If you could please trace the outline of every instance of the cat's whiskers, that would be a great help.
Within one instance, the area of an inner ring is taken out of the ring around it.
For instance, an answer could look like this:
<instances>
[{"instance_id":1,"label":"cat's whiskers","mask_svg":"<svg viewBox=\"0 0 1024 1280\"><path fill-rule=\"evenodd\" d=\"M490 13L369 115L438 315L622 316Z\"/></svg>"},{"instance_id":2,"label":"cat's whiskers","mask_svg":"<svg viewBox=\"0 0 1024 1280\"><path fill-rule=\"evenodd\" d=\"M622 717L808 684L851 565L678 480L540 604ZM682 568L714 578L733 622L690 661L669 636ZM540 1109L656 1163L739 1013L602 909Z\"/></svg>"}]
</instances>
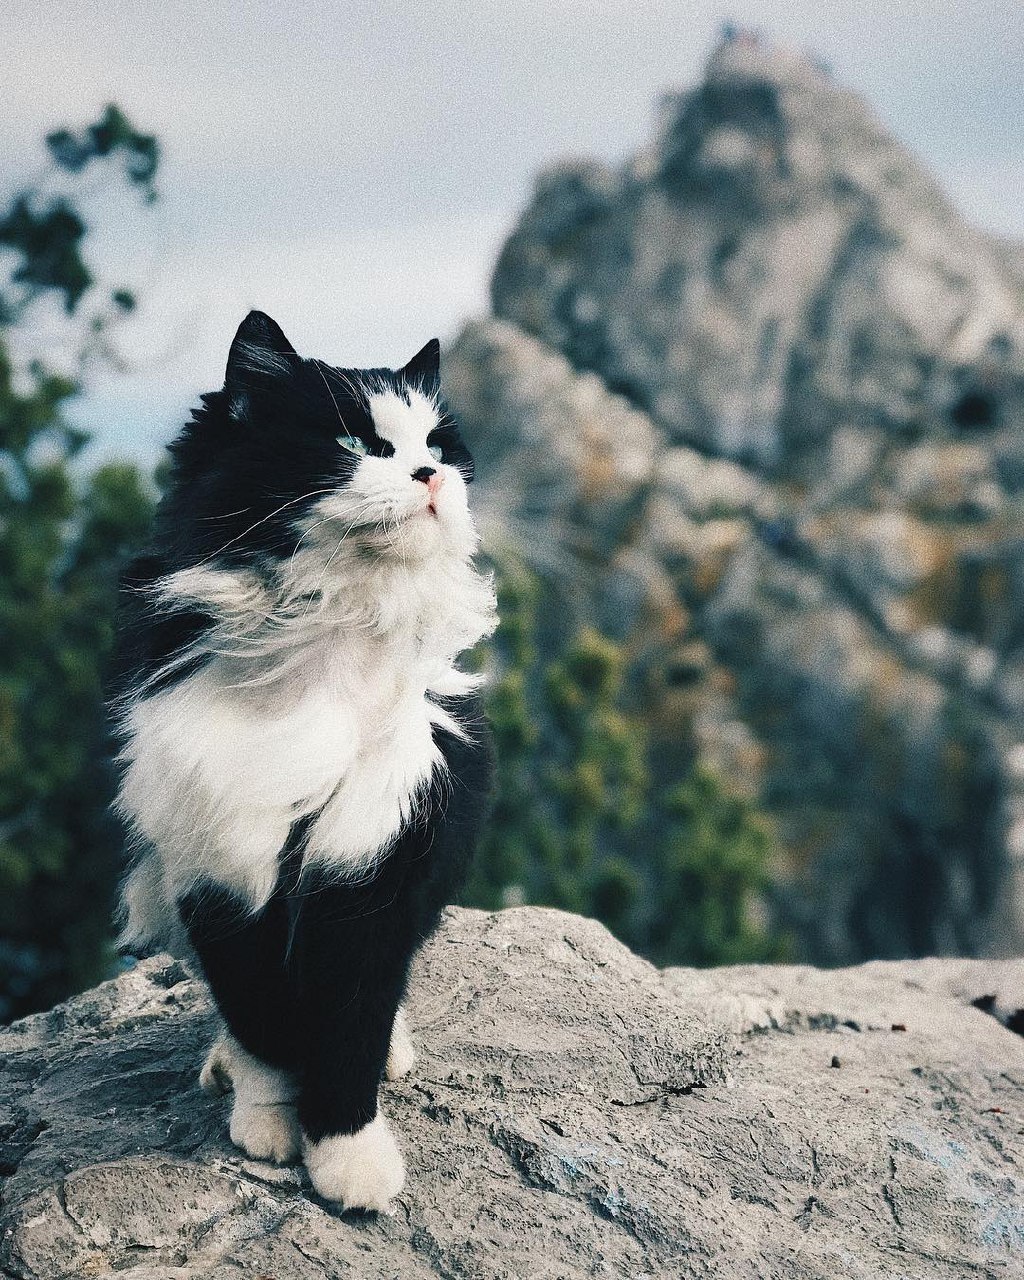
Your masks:
<instances>
[{"instance_id":1,"label":"cat's whiskers","mask_svg":"<svg viewBox=\"0 0 1024 1280\"><path fill-rule=\"evenodd\" d=\"M290 557L286 577L291 577L294 570L295 559L298 554L304 540L318 529L329 522L333 518L328 515L315 522L313 525L303 531L297 541Z\"/></svg>"},{"instance_id":2,"label":"cat's whiskers","mask_svg":"<svg viewBox=\"0 0 1024 1280\"><path fill-rule=\"evenodd\" d=\"M334 550L328 559L316 583L309 594L309 598L300 620L304 621L308 614L311 603L317 596L329 570L347 538L359 524L359 512L356 517L348 526L342 534ZM369 510L369 500L364 500L362 507L365 511Z\"/></svg>"},{"instance_id":3,"label":"cat's whiskers","mask_svg":"<svg viewBox=\"0 0 1024 1280\"><path fill-rule=\"evenodd\" d=\"M288 508L313 497L324 495L334 491L330 488L323 488L304 493L287 501L218 548L189 567L198 568L205 566L223 552L246 537L252 532Z\"/></svg>"},{"instance_id":4,"label":"cat's whiskers","mask_svg":"<svg viewBox=\"0 0 1024 1280\"><path fill-rule=\"evenodd\" d=\"M340 370L328 366L328 370L351 395L357 403L365 403L367 396L367 389Z\"/></svg>"},{"instance_id":5,"label":"cat's whiskers","mask_svg":"<svg viewBox=\"0 0 1024 1280\"><path fill-rule=\"evenodd\" d=\"M327 379L319 360L313 360L314 367L316 368L326 388L334 406L339 421L342 427L347 431L347 428L342 415L337 401Z\"/></svg>"},{"instance_id":6,"label":"cat's whiskers","mask_svg":"<svg viewBox=\"0 0 1024 1280\"><path fill-rule=\"evenodd\" d=\"M272 650L287 650L297 642L289 630L305 620L333 561L369 506L365 501L353 521L345 528L331 556L313 587L303 591L301 597L296 597L293 584L285 587L285 593L276 606L260 618L255 627L243 633L230 629L227 619L221 619L215 634L230 642L231 648L215 648L208 644L202 647L208 654L242 661L268 657ZM284 585L292 575L295 560L303 539L320 527L330 523L335 517L327 516L318 521L301 535L292 552L288 569L282 577ZM274 668L266 680L243 681L226 687L243 687L250 684L266 683L278 677L281 668ZM306 605L300 615L295 607L303 597ZM272 635L267 634L275 629L279 630L279 638L275 641Z\"/></svg>"},{"instance_id":7,"label":"cat's whiskers","mask_svg":"<svg viewBox=\"0 0 1024 1280\"><path fill-rule=\"evenodd\" d=\"M317 600L319 609L324 609L324 601L320 593L320 588L331 566L352 531L358 526L360 517L357 513L356 519L347 526L321 572L315 585L306 592L306 604L301 614L283 614L281 607L268 615L263 625L300 626L305 623L313 602ZM249 637L237 637L240 642L250 641L252 649L246 653L224 649L208 649L210 653L218 656L243 661L255 658L265 659L269 657L265 637L256 634ZM289 673L290 667L287 659L263 674L254 676L248 679L226 683L221 687L231 689L255 688L273 683ZM296 649L296 656L291 666L303 661L301 636L285 635L276 647L280 650ZM313 528L329 523L332 517L326 517ZM369 503L364 500L363 507L369 509Z\"/></svg>"},{"instance_id":8,"label":"cat's whiskers","mask_svg":"<svg viewBox=\"0 0 1024 1280\"><path fill-rule=\"evenodd\" d=\"M397 519L395 525L395 530L398 536L399 548L403 568L408 578L408 564L406 534L406 520L402 519Z\"/></svg>"},{"instance_id":9,"label":"cat's whiskers","mask_svg":"<svg viewBox=\"0 0 1024 1280\"><path fill-rule=\"evenodd\" d=\"M251 505L238 509L234 511L196 518L202 522L210 522L223 520L233 516L243 514L252 509Z\"/></svg>"}]
</instances>

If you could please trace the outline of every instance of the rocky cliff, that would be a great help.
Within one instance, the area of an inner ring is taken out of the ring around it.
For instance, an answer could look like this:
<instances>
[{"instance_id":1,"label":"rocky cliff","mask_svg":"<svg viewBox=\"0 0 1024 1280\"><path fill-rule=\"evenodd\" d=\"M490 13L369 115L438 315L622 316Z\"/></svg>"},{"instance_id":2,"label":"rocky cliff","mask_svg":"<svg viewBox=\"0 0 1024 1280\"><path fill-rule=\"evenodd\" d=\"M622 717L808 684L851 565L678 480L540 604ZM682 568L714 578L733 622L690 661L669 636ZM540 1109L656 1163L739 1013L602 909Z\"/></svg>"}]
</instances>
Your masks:
<instances>
[{"instance_id":1,"label":"rocky cliff","mask_svg":"<svg viewBox=\"0 0 1024 1280\"><path fill-rule=\"evenodd\" d=\"M632 692L666 751L710 761L774 814L787 855L777 870L772 908L804 957L833 964L876 955L1013 953L1024 941L1024 251L970 229L914 158L886 133L866 105L813 63L736 38L719 48L696 90L666 99L654 139L621 167L566 163L546 173L502 252L492 281L493 318L469 324L449 355L448 392L477 446L491 537L524 553L568 612L619 639L630 653Z\"/></svg>"},{"instance_id":2,"label":"rocky cliff","mask_svg":"<svg viewBox=\"0 0 1024 1280\"><path fill-rule=\"evenodd\" d=\"M19 1280L115 1275L148 1280L431 1277L530 1280L602 1276L751 1280L755 1277L937 1280L1020 1275L1024 1261L1024 1041L990 1014L1024 998L1024 962L934 961L879 963L840 972L765 967L657 972L592 922L558 912L523 909L496 914L454 910L417 965L409 1007L420 1056L412 1075L384 1090L384 1101L407 1152L410 1180L391 1217L340 1215L313 1196L302 1171L250 1162L227 1143L225 1104L200 1093L197 1072L213 1027L208 996L180 963L159 956L68 1004L0 1030L0 1270Z\"/></svg>"}]
</instances>

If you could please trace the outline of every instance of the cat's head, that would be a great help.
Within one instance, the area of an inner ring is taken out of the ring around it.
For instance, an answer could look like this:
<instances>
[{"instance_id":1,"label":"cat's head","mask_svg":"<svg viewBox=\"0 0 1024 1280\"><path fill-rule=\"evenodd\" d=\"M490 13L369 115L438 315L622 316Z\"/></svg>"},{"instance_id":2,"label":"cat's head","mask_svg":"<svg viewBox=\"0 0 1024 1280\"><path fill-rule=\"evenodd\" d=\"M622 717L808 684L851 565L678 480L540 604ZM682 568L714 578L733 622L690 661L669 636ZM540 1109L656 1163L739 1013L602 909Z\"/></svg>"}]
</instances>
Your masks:
<instances>
[{"instance_id":1,"label":"cat's head","mask_svg":"<svg viewBox=\"0 0 1024 1280\"><path fill-rule=\"evenodd\" d=\"M274 320L255 310L242 321L230 348L223 391L204 397L205 406L174 447L178 494L188 502L192 534L206 545L231 532L225 556L261 555L284 559L328 557L343 545L362 554L413 561L447 554L465 558L475 549L476 535L468 513L466 487L473 477L473 461L441 397L438 342L434 338L402 368L348 369L299 356Z\"/></svg>"}]
</instances>

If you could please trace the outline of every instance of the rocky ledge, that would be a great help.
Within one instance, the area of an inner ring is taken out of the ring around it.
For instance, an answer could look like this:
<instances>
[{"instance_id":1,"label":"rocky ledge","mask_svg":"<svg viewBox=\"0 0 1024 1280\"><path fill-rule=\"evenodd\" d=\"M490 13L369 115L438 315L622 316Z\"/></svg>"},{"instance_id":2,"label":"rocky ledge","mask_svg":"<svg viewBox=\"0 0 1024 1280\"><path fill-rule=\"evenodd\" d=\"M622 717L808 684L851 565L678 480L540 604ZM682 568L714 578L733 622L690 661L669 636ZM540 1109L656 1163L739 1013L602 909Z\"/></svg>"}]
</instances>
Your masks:
<instances>
[{"instance_id":1,"label":"rocky ledge","mask_svg":"<svg viewBox=\"0 0 1024 1280\"><path fill-rule=\"evenodd\" d=\"M415 1071L383 1097L409 1159L409 1185L390 1216L339 1214L313 1196L302 1171L250 1162L227 1143L223 1104L200 1093L197 1070L214 1021L206 991L178 961L158 957L52 1011L0 1032L0 1154L3 1274L25 1280L116 1274L162 1280L196 1277L549 1277L846 1277L1008 1277L1024 1271L1024 1040L990 1014L1022 1002L1024 961L935 960L883 963L830 972L796 967L658 971L620 945L598 924L569 915L527 907L495 914L453 910L418 964L409 1008L420 1053Z\"/></svg>"}]
</instances>

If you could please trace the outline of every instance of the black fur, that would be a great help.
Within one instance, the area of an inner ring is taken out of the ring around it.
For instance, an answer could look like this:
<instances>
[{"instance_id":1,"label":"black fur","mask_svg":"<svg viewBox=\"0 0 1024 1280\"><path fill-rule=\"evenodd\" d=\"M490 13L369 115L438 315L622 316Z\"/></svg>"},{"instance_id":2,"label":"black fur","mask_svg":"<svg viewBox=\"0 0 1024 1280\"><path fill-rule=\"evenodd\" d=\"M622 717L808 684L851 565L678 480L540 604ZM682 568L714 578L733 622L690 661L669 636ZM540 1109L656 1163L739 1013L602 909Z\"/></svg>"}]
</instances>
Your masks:
<instances>
[{"instance_id":1,"label":"black fur","mask_svg":"<svg viewBox=\"0 0 1024 1280\"><path fill-rule=\"evenodd\" d=\"M171 468L166 492L158 507L151 546L122 575L119 639L111 690L118 695L161 671L153 688L170 685L193 673L202 658L168 669L167 664L200 638L213 621L197 610L154 609L145 591L159 577L202 563L214 568L245 567L256 572L290 556L295 546L294 524L326 489L342 485L353 460L338 448L339 418L348 432L364 441L370 453L386 456L392 447L378 436L360 388L369 379L404 394L407 385L418 386L429 396L439 395L438 344L433 339L400 370L338 368L298 356L271 317L255 311L245 318L231 346L223 390L202 395L202 406L170 447ZM429 441L442 448L442 461L458 467L467 482L473 479L473 462L451 414L443 410ZM276 363L270 373L258 367L261 351Z\"/></svg>"},{"instance_id":2,"label":"black fur","mask_svg":"<svg viewBox=\"0 0 1024 1280\"><path fill-rule=\"evenodd\" d=\"M301 851L301 833L291 842L273 898L256 917L246 917L231 896L215 886L204 886L179 903L181 916L227 1025L238 1041L253 1055L275 1066L297 1072L300 1084L299 1116L305 1133L315 1142L328 1134L353 1133L374 1118L395 1013L403 997L412 957L436 926L443 908L456 895L488 808L493 762L489 734L477 699L459 699L460 720L470 733L466 742L441 729L434 733L449 770L436 777L413 822L403 831L370 876L351 885L307 871L297 878L295 853Z\"/></svg>"}]
</instances>

